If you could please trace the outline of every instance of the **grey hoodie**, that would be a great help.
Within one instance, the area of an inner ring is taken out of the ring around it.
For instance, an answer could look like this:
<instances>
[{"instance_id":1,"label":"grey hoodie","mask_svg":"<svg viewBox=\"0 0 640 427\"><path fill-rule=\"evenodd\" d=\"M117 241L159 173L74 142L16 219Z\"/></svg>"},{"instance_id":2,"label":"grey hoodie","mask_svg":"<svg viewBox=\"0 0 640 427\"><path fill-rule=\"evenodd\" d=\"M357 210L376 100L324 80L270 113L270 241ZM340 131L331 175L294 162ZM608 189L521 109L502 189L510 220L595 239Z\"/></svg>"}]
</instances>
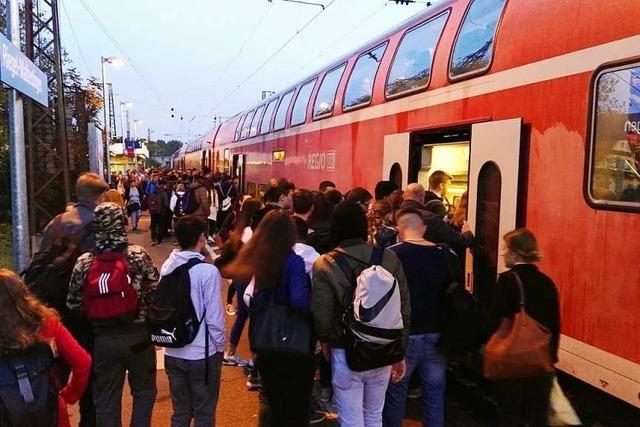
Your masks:
<instances>
[{"instance_id":1,"label":"grey hoodie","mask_svg":"<svg viewBox=\"0 0 640 427\"><path fill-rule=\"evenodd\" d=\"M205 329L209 334L209 356L224 351L225 339L225 323L221 292L221 276L217 268L213 264L203 263L194 266L189 271L191 283L191 298L198 318L204 318L204 323L201 327L196 337L192 343L182 348L166 348L164 353L168 356L188 360L204 360L205 348ZM192 258L205 259L201 254L189 251L174 250L170 255L161 268L161 276L168 275L178 267L186 263Z\"/></svg>"}]
</instances>

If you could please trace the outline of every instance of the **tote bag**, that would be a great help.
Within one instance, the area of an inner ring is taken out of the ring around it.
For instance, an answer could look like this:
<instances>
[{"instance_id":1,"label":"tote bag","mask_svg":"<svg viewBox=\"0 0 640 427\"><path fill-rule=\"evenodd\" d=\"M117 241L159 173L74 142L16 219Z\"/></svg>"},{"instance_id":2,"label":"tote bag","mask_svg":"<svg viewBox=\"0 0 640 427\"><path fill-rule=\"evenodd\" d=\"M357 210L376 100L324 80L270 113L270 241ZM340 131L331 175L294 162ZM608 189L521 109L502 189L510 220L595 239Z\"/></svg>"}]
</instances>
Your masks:
<instances>
[{"instance_id":1,"label":"tote bag","mask_svg":"<svg viewBox=\"0 0 640 427\"><path fill-rule=\"evenodd\" d=\"M554 371L550 350L551 332L525 312L525 299L523 285L519 276L514 272L514 277L518 285L520 294L520 311L515 314L513 319L503 318L501 326L492 336L484 348L484 376L491 380L519 379L539 377Z\"/></svg>"}]
</instances>

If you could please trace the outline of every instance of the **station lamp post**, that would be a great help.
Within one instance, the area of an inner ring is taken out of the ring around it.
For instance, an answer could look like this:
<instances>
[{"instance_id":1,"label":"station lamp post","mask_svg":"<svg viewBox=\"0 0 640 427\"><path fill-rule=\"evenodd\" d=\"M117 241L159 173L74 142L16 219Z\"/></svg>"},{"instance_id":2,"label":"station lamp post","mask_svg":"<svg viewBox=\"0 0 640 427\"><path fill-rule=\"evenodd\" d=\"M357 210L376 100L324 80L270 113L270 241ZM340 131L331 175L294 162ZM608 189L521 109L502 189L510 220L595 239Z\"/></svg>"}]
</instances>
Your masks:
<instances>
[{"instance_id":1,"label":"station lamp post","mask_svg":"<svg viewBox=\"0 0 640 427\"><path fill-rule=\"evenodd\" d=\"M135 119L133 122L134 126L133 127L133 136L134 140L137 139L137 125L139 124L143 124L143 120L139 119Z\"/></svg>"},{"instance_id":2,"label":"station lamp post","mask_svg":"<svg viewBox=\"0 0 640 427\"><path fill-rule=\"evenodd\" d=\"M128 114L127 115L127 125L125 129L124 122L124 110L126 109L128 113L128 110L132 108L134 104L129 101L122 101L119 103L120 109L120 117L122 133L122 141L124 145L126 139L130 138L129 132L130 124L129 126Z\"/></svg>"},{"instance_id":3,"label":"station lamp post","mask_svg":"<svg viewBox=\"0 0 640 427\"><path fill-rule=\"evenodd\" d=\"M105 149L106 178L109 183L111 178L110 163L109 134L110 134L109 112L110 108L109 101L109 97L107 93L106 64L118 66L124 62L119 58L114 56L110 57L101 57L102 84L103 94L104 125L103 126L103 137Z\"/></svg>"}]
</instances>

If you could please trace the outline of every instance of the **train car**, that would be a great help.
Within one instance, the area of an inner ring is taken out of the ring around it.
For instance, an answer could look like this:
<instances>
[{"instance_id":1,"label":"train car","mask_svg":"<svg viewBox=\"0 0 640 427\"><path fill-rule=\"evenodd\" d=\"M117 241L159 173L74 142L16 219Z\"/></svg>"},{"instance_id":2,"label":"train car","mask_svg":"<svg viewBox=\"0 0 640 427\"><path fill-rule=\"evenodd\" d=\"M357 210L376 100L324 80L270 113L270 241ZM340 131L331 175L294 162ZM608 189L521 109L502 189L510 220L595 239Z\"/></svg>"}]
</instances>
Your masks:
<instances>
[{"instance_id":1,"label":"train car","mask_svg":"<svg viewBox=\"0 0 640 427\"><path fill-rule=\"evenodd\" d=\"M208 168L213 171L215 161L213 148L215 139L220 128L220 124L204 135L184 144L182 148L175 153L172 164L174 169L199 169Z\"/></svg>"},{"instance_id":2,"label":"train car","mask_svg":"<svg viewBox=\"0 0 640 427\"><path fill-rule=\"evenodd\" d=\"M244 191L255 195L271 177L286 176L299 186L315 189L321 180L333 180L342 191L358 185L372 189L378 180L392 180L401 186L418 181L425 184L431 172L441 168L453 176L453 198L469 190L468 219L477 237L475 262L467 264L467 286L485 303L493 292L496 273L506 269L501 258L502 234L521 225L535 231L545 255L540 267L558 283L561 300L562 332L559 368L640 408L640 272L636 257L640 252L640 172L640 10L638 0L539 0L451 0L437 4L330 65L223 123L215 139L216 167L240 178Z\"/></svg>"}]
</instances>

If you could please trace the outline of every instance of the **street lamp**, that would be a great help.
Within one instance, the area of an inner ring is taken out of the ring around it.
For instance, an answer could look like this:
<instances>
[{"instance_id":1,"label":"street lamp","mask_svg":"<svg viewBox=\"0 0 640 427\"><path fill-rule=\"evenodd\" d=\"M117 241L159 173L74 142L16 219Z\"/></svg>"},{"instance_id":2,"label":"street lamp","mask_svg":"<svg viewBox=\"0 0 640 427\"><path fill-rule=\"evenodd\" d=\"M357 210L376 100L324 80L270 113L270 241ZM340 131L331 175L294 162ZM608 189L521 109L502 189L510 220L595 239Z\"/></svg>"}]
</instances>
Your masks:
<instances>
[{"instance_id":1,"label":"street lamp","mask_svg":"<svg viewBox=\"0 0 640 427\"><path fill-rule=\"evenodd\" d=\"M137 125L143 123L143 120L139 119L134 119L133 124L134 122L133 132L133 136L134 140L137 139Z\"/></svg>"},{"instance_id":2,"label":"street lamp","mask_svg":"<svg viewBox=\"0 0 640 427\"><path fill-rule=\"evenodd\" d=\"M108 118L109 110L109 98L107 94L106 64L117 66L121 65L123 62L119 57L101 57L101 63L102 79L104 119L103 136L105 147L105 155L107 174L107 181L110 182L111 176L109 142L109 116Z\"/></svg>"},{"instance_id":3,"label":"street lamp","mask_svg":"<svg viewBox=\"0 0 640 427\"><path fill-rule=\"evenodd\" d=\"M119 103L120 107L120 117L122 133L122 141L124 145L126 139L130 137L129 133L129 129L128 110L127 112L127 125L125 129L124 124L124 109L130 110L133 106L133 103L129 101L122 101Z\"/></svg>"}]
</instances>

